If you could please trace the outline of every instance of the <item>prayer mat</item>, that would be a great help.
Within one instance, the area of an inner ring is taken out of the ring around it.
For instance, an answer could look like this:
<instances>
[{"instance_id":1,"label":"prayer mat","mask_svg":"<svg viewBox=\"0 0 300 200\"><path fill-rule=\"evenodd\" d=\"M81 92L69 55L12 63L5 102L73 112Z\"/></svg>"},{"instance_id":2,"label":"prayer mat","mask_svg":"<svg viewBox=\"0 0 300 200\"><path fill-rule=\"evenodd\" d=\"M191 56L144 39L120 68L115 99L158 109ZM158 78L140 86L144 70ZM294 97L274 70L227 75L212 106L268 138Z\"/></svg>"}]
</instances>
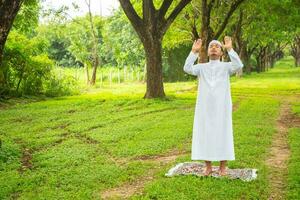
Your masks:
<instances>
[{"instance_id":1,"label":"prayer mat","mask_svg":"<svg viewBox=\"0 0 300 200\"><path fill-rule=\"evenodd\" d=\"M198 177L204 176L205 167L205 163L197 162L183 162L185 163L180 163L170 169L165 175L165 176L170 177L178 175L193 175L200 176ZM213 170L212 174L210 176L217 178L223 178L227 177L231 179L240 179L243 181L251 181L256 179L257 177L257 169L244 168L242 169L230 169L226 167L227 174L224 176L220 176L218 173L219 166L212 166L212 170Z\"/></svg>"}]
</instances>

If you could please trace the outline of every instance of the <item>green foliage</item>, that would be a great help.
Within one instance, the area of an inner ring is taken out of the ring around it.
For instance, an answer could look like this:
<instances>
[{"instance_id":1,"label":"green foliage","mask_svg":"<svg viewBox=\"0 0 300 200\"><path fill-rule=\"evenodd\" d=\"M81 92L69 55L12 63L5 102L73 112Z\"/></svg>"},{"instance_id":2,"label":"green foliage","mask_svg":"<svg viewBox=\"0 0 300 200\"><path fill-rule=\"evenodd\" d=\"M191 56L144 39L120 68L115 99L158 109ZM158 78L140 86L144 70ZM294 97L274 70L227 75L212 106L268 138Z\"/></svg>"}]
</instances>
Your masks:
<instances>
[{"instance_id":1,"label":"green foliage","mask_svg":"<svg viewBox=\"0 0 300 200\"><path fill-rule=\"evenodd\" d=\"M41 54L40 48L43 48L43 41L30 40L25 36L16 32L12 32L9 36L5 49L4 56L3 65L6 66L7 71L6 75L11 89L17 93L26 94L38 94L42 92L43 88L42 84L44 79L45 81L50 75L51 68L53 64L46 55Z\"/></svg>"},{"instance_id":2,"label":"green foliage","mask_svg":"<svg viewBox=\"0 0 300 200\"><path fill-rule=\"evenodd\" d=\"M77 61L76 60L76 59L68 49L70 45L70 38L67 37L66 32L67 31L64 24L50 23L51 24L44 25L40 25L37 29L37 37L45 39L47 41L48 45L45 51L43 52L47 52L49 58L53 60L57 65L67 67L83 66L83 64Z\"/></svg>"},{"instance_id":3,"label":"green foliage","mask_svg":"<svg viewBox=\"0 0 300 200\"><path fill-rule=\"evenodd\" d=\"M73 20L65 25L64 33L64 37L69 39L69 44L70 44L67 48L72 54L76 59L76 61L78 61L85 65L87 65L91 66L93 61L92 57L93 49L93 40L92 33L89 27L90 25L89 19L87 14L85 17L79 17ZM102 38L101 31L103 24L103 23L102 19L98 17L94 17L93 20L96 31L96 36L98 40L98 47L97 51L99 54L100 46L102 43Z\"/></svg>"},{"instance_id":4,"label":"green foliage","mask_svg":"<svg viewBox=\"0 0 300 200\"><path fill-rule=\"evenodd\" d=\"M114 15L108 18L105 24L103 32L104 39L103 54L102 54L106 61L116 62L117 66L122 66L126 65L143 67L145 63L145 58L143 46L135 31L134 31L132 26L125 15L121 10L115 10Z\"/></svg>"},{"instance_id":5,"label":"green foliage","mask_svg":"<svg viewBox=\"0 0 300 200\"><path fill-rule=\"evenodd\" d=\"M70 75L57 75L54 65L73 68L74 67L92 66L92 54L93 44L88 15L71 19L65 14L71 9L64 6L55 11L51 9L41 11L41 1L33 0L25 0L23 5L14 22L12 32L9 37L5 51L3 69L9 86L13 94L46 94L51 96L69 94L78 92L78 88L85 78L82 69L81 80L77 79ZM259 45L258 48L267 45L271 53L280 44L291 42L295 35L299 33L299 1L289 0L284 1L276 0L269 0L263 1L255 0L253 1L244 1L239 8L244 11L244 18L242 30L242 39L246 42L249 49ZM143 71L145 64L145 55L143 45L120 7L109 17L93 16L94 20L98 47L97 51L101 61L99 67L115 68L114 71L124 68L135 68L134 72ZM192 44L192 27L195 23L198 33L201 26L201 1L195 1L190 3L179 15L169 28L163 40L163 72L164 82L194 79L194 77L184 74L182 69L184 61ZM232 1L215 1L211 15L211 28L216 31L223 21ZM236 11L230 19L224 34L229 34L233 37L240 10ZM133 0L132 3L138 14L142 19L142 1ZM44 12L50 16L50 20L39 23L38 17ZM168 17L179 1L173 0L165 17ZM155 9L160 9L162 1L154 0ZM251 63L257 63L253 55L250 59ZM78 7L74 4L74 9L78 11ZM108 76L104 76L104 80L108 80ZM257 56L259 52L257 51L253 54ZM114 82L119 77L113 77Z\"/></svg>"},{"instance_id":6,"label":"green foliage","mask_svg":"<svg viewBox=\"0 0 300 200\"><path fill-rule=\"evenodd\" d=\"M33 35L34 33L35 28L38 26L39 19L40 5L40 1L38 0L24 0L24 2L14 21L13 25L13 29L18 30L18 31L28 35Z\"/></svg>"},{"instance_id":7,"label":"green foliage","mask_svg":"<svg viewBox=\"0 0 300 200\"><path fill-rule=\"evenodd\" d=\"M185 73L183 70L184 63L187 56L191 50L191 48L190 44L186 45L175 45L178 47L164 49L163 64L163 71L164 81L167 82L167 81L171 82L189 80L195 80L195 76L190 75Z\"/></svg>"},{"instance_id":8,"label":"green foliage","mask_svg":"<svg viewBox=\"0 0 300 200\"><path fill-rule=\"evenodd\" d=\"M79 83L73 76L65 74L63 75L59 75L53 70L51 75L48 80L45 81L45 95L50 97L59 96L70 95L79 94Z\"/></svg>"},{"instance_id":9,"label":"green foliage","mask_svg":"<svg viewBox=\"0 0 300 200\"><path fill-rule=\"evenodd\" d=\"M30 39L24 35L15 31L10 33L5 49L4 54L3 65L6 70L6 79L11 90L11 95L34 95L45 94L52 96L56 95L71 94L72 88L75 88L77 84L69 78L63 79L59 81L57 77L54 75L53 68L54 63L49 59L47 55L43 53L47 47L47 41L43 38L39 37L35 37Z\"/></svg>"}]
</instances>

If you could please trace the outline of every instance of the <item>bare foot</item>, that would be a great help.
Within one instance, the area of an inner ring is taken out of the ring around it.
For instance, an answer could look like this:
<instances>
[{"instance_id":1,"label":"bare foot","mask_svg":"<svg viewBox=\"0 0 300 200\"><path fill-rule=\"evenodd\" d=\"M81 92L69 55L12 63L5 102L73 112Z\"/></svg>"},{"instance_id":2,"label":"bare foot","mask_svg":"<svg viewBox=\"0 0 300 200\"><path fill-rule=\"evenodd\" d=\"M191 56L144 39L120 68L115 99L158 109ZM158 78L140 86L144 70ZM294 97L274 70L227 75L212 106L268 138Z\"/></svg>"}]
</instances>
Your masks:
<instances>
[{"instance_id":1,"label":"bare foot","mask_svg":"<svg viewBox=\"0 0 300 200\"><path fill-rule=\"evenodd\" d=\"M227 174L226 170L224 169L219 169L218 172L219 175L222 176L226 176Z\"/></svg>"},{"instance_id":2,"label":"bare foot","mask_svg":"<svg viewBox=\"0 0 300 200\"><path fill-rule=\"evenodd\" d=\"M205 173L204 171L204 176L207 176L211 175L213 171L212 172L212 168L206 168Z\"/></svg>"}]
</instances>

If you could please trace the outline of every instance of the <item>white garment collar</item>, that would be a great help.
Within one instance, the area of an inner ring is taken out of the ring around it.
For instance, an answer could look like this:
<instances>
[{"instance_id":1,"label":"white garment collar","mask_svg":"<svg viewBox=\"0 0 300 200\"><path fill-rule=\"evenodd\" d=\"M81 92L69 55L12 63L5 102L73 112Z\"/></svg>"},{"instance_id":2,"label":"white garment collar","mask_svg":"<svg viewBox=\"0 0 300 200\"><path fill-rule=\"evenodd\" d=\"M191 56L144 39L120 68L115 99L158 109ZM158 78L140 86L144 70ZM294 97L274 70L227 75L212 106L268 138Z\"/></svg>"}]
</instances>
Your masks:
<instances>
[{"instance_id":1,"label":"white garment collar","mask_svg":"<svg viewBox=\"0 0 300 200\"><path fill-rule=\"evenodd\" d=\"M209 60L209 63L214 64L222 62L219 60Z\"/></svg>"}]
</instances>

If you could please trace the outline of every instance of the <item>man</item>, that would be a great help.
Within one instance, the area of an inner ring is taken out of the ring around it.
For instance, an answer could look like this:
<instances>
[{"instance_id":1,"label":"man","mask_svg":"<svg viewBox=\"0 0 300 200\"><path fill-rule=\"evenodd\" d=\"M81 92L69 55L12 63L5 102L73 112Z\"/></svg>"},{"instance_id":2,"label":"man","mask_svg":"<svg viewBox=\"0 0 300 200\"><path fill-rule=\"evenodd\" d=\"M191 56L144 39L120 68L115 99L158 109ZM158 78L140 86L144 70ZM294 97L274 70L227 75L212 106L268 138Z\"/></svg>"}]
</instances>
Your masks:
<instances>
[{"instance_id":1,"label":"man","mask_svg":"<svg viewBox=\"0 0 300 200\"><path fill-rule=\"evenodd\" d=\"M218 40L213 40L209 43L208 50L209 62L205 63L194 64L198 57L202 43L201 39L195 40L191 51L185 62L184 71L189 74L194 75L199 77L197 98L194 119L192 145L192 151L191 160L204 160L207 165L203 175L207 176L212 173L212 168L211 161L220 161L220 166L218 172L220 176L226 176L226 164L227 160L235 160L232 123L232 103L230 87L230 76L243 67L243 64L238 55L232 48L232 39L226 35L224 39L225 44L221 44ZM226 49L230 58L231 62L221 62L220 59L223 54L222 47Z\"/></svg>"}]
</instances>

